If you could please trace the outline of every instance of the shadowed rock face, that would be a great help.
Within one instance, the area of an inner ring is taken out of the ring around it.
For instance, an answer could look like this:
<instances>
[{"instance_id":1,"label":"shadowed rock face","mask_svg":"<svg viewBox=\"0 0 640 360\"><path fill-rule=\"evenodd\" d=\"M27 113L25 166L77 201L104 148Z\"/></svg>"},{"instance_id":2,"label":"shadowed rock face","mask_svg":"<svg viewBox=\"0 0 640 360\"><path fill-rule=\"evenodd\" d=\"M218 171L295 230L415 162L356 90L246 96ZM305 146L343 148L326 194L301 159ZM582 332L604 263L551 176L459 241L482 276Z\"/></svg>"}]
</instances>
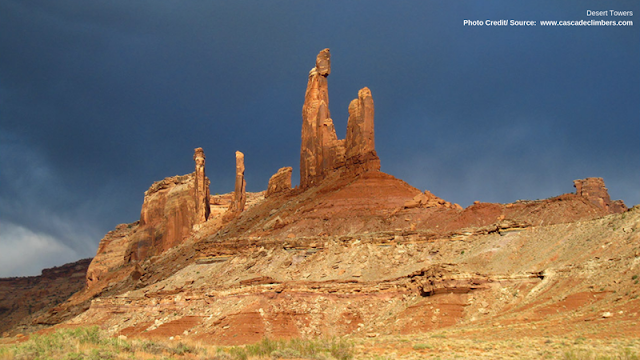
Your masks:
<instances>
[{"instance_id":1,"label":"shadowed rock face","mask_svg":"<svg viewBox=\"0 0 640 360\"><path fill-rule=\"evenodd\" d=\"M292 167L284 167L279 169L277 173L272 176L269 181L267 191L265 197L269 197L275 194L286 192L291 190L291 183Z\"/></svg>"},{"instance_id":2,"label":"shadowed rock face","mask_svg":"<svg viewBox=\"0 0 640 360\"><path fill-rule=\"evenodd\" d=\"M142 260L150 256L158 255L182 242L191 232L195 225L205 223L210 215L210 195L209 186L210 182L205 173L205 155L202 148L195 148L194 153L195 169L194 173L166 178L153 184L145 193L139 225L128 237L129 241L128 248L124 256L124 263ZM101 254L99 249L96 259Z\"/></svg>"},{"instance_id":3,"label":"shadowed rock face","mask_svg":"<svg viewBox=\"0 0 640 360\"><path fill-rule=\"evenodd\" d=\"M352 102L349 108L349 120L347 140L338 139L330 113L329 106L327 77L330 73L330 54L329 49L323 49L316 58L316 66L310 72L302 114L303 119L301 139L300 178L300 185L303 190L318 184L335 170L342 169L347 169L349 173L359 173L365 171L380 169L379 159L375 153L374 130L374 108L370 90L366 87L359 91L358 99Z\"/></svg>"},{"instance_id":4,"label":"shadowed rock face","mask_svg":"<svg viewBox=\"0 0 640 360\"><path fill-rule=\"evenodd\" d=\"M68 299L73 294L85 288L84 278L91 259L84 259L61 266L42 270L41 275L37 276L5 278L0 278L0 334L6 336L15 334L32 322L33 318L47 312ZM17 324L18 326L12 330Z\"/></svg>"},{"instance_id":5,"label":"shadowed rock face","mask_svg":"<svg viewBox=\"0 0 640 360\"><path fill-rule=\"evenodd\" d=\"M576 194L587 198L590 202L611 213L622 213L628 209L622 200L611 201L608 191L602 178L591 177L589 178L574 180L574 186L576 189Z\"/></svg>"}]
</instances>

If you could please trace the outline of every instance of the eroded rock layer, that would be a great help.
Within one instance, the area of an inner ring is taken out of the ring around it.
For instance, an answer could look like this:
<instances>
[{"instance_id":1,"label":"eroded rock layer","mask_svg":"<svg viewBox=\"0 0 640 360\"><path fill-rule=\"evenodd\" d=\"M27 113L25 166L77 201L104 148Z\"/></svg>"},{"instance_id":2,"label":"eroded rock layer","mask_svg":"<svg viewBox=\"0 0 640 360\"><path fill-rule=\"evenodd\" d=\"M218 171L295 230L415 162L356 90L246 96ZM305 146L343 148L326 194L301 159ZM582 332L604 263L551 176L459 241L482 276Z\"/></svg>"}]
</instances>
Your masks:
<instances>
[{"instance_id":1,"label":"eroded rock layer","mask_svg":"<svg viewBox=\"0 0 640 360\"><path fill-rule=\"evenodd\" d=\"M508 228L498 231L471 233L463 238L448 237L424 239L406 231L397 231L395 236L381 233L359 233L352 236L328 236L283 240L259 237L221 241L208 244L214 255L204 256L200 249L183 248L184 256L197 258L164 279L118 296L105 297L93 301L88 311L70 321L68 325L100 324L114 335L163 339L177 337L228 345L253 343L265 337L325 337L349 335L359 337L399 334L420 334L441 329L473 331L498 329L519 336L578 333L588 326L589 330L614 328L616 333L635 334L640 330L637 320L638 291L633 274L640 217L640 208L635 208L624 215L612 215L591 220L553 225ZM519 214L526 208L531 215L545 210L550 203L534 202L507 207ZM558 206L572 208L571 202L585 200L573 194L565 199L552 201ZM165 268L166 264L159 262L149 265L148 274L153 267ZM483 204L471 206L476 217Z\"/></svg>"}]
</instances>

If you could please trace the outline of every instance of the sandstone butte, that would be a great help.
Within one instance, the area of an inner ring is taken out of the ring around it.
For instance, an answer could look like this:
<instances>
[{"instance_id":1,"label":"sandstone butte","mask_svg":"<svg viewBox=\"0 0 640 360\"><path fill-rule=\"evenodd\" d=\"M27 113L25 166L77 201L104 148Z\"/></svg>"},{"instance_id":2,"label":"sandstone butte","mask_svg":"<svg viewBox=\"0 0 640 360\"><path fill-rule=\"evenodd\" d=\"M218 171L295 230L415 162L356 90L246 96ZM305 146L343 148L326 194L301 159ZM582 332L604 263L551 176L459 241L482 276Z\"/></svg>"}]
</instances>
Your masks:
<instances>
[{"instance_id":1,"label":"sandstone butte","mask_svg":"<svg viewBox=\"0 0 640 360\"><path fill-rule=\"evenodd\" d=\"M633 284L640 252L640 208L627 209L622 201L612 201L601 177L575 180L576 193L564 194L549 199L502 204L477 202L465 209L382 172L374 140L374 104L370 89L362 88L349 106L346 139L337 139L329 108L327 79L331 71L330 51L326 48L318 54L314 68L310 71L302 111L300 186L291 188L292 167L282 167L269 179L266 192L246 193L244 154L236 151L235 192L212 196L209 192L210 182L205 173L205 155L201 147L194 150L195 172L158 181L145 192L139 221L119 225L102 239L86 273L86 284L71 295L40 302L35 311L26 311L24 298L42 293L24 291L24 281L0 280L0 310L6 337L54 326L98 325L114 336L153 338L187 338L219 344L246 344L268 337L377 336L387 334L418 334L445 329L463 328L479 337L484 333L507 338L549 334L585 336L614 330L619 337L638 337L639 288ZM76 278L87 266L80 264L59 275ZM51 281L47 291L55 293L56 281Z\"/></svg>"}]
</instances>

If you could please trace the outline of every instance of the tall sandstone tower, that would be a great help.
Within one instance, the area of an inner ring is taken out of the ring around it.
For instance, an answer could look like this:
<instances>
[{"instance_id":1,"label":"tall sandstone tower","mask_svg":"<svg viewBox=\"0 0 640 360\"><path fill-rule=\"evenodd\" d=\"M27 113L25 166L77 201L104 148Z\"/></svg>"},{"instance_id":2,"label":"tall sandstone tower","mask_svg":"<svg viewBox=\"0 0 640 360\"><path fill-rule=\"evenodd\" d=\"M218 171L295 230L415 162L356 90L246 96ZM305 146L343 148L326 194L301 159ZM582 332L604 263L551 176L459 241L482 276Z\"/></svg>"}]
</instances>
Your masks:
<instances>
[{"instance_id":1,"label":"tall sandstone tower","mask_svg":"<svg viewBox=\"0 0 640 360\"><path fill-rule=\"evenodd\" d=\"M302 113L303 118L301 140L300 175L300 185L303 190L318 184L331 173L338 170L346 170L350 173L358 173L366 171L378 171L380 167L380 162L375 150L374 129L374 105L370 90L366 87L360 90L357 99L353 100L349 106L349 116L346 139L338 139L329 109L328 86L327 78L331 71L330 50L325 48L317 55L315 68L310 70Z\"/></svg>"},{"instance_id":2,"label":"tall sandstone tower","mask_svg":"<svg viewBox=\"0 0 640 360\"><path fill-rule=\"evenodd\" d=\"M210 206L209 197L210 199L209 181L205 173L205 155L203 149L200 147L195 149L194 157L195 165L195 190L196 216L195 223L197 224L206 222L210 214Z\"/></svg>"},{"instance_id":3,"label":"tall sandstone tower","mask_svg":"<svg viewBox=\"0 0 640 360\"><path fill-rule=\"evenodd\" d=\"M246 200L246 181L244 175L245 170L244 159L244 154L237 150L235 154L236 160L236 169L235 186L233 198L223 219L226 222L231 220L239 215L244 211Z\"/></svg>"}]
</instances>

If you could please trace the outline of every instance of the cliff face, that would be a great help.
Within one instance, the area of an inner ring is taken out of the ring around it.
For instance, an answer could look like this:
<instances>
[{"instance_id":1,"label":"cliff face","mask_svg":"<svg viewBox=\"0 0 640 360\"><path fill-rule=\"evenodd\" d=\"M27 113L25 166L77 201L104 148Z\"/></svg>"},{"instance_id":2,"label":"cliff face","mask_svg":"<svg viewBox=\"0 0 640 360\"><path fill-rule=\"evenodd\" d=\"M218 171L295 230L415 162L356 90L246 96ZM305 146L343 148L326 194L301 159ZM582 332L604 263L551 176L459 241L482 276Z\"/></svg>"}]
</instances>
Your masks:
<instances>
[{"instance_id":1,"label":"cliff face","mask_svg":"<svg viewBox=\"0 0 640 360\"><path fill-rule=\"evenodd\" d=\"M24 331L31 323L33 318L48 311L66 300L73 294L83 289L85 284L84 279L91 259L84 259L73 263L43 270L40 276L5 278L0 278L0 334L11 335Z\"/></svg>"},{"instance_id":2,"label":"cliff face","mask_svg":"<svg viewBox=\"0 0 640 360\"><path fill-rule=\"evenodd\" d=\"M189 236L196 226L204 223L209 219L211 212L209 181L205 172L205 155L202 148L196 148L194 152L195 172L187 175L170 177L154 183L145 193L139 221L131 224L122 224L118 226L101 240L97 253L87 272L86 280L89 287L93 286L111 272L121 268L127 264L138 262L152 256L158 255L180 244ZM131 275L137 277L135 268L130 268Z\"/></svg>"},{"instance_id":3,"label":"cliff face","mask_svg":"<svg viewBox=\"0 0 640 360\"><path fill-rule=\"evenodd\" d=\"M349 105L349 118L347 134L347 138L343 140L338 139L329 109L328 85L327 78L331 71L330 54L329 49L323 49L316 58L316 66L310 71L302 114L301 152L300 159L300 185L301 189L307 189L318 184L336 170L342 169L357 173L380 169L379 159L375 151L374 130L374 106L370 90L366 87L359 91L358 97Z\"/></svg>"},{"instance_id":4,"label":"cliff face","mask_svg":"<svg viewBox=\"0 0 640 360\"><path fill-rule=\"evenodd\" d=\"M185 237L190 233L196 221L197 214L195 203L195 177L193 173L188 175L171 177L155 183L151 187L145 194L141 212L140 224L138 229L132 236L132 240L125 256L125 262L139 261L151 256L158 255L182 242Z\"/></svg>"},{"instance_id":5,"label":"cliff face","mask_svg":"<svg viewBox=\"0 0 640 360\"><path fill-rule=\"evenodd\" d=\"M96 255L91 262L88 268L86 275L87 286L91 287L106 276L110 272L124 265L124 261L131 244L131 235L135 233L139 226L139 220L131 224L121 224L117 226L115 230L108 232L100 242Z\"/></svg>"}]
</instances>

